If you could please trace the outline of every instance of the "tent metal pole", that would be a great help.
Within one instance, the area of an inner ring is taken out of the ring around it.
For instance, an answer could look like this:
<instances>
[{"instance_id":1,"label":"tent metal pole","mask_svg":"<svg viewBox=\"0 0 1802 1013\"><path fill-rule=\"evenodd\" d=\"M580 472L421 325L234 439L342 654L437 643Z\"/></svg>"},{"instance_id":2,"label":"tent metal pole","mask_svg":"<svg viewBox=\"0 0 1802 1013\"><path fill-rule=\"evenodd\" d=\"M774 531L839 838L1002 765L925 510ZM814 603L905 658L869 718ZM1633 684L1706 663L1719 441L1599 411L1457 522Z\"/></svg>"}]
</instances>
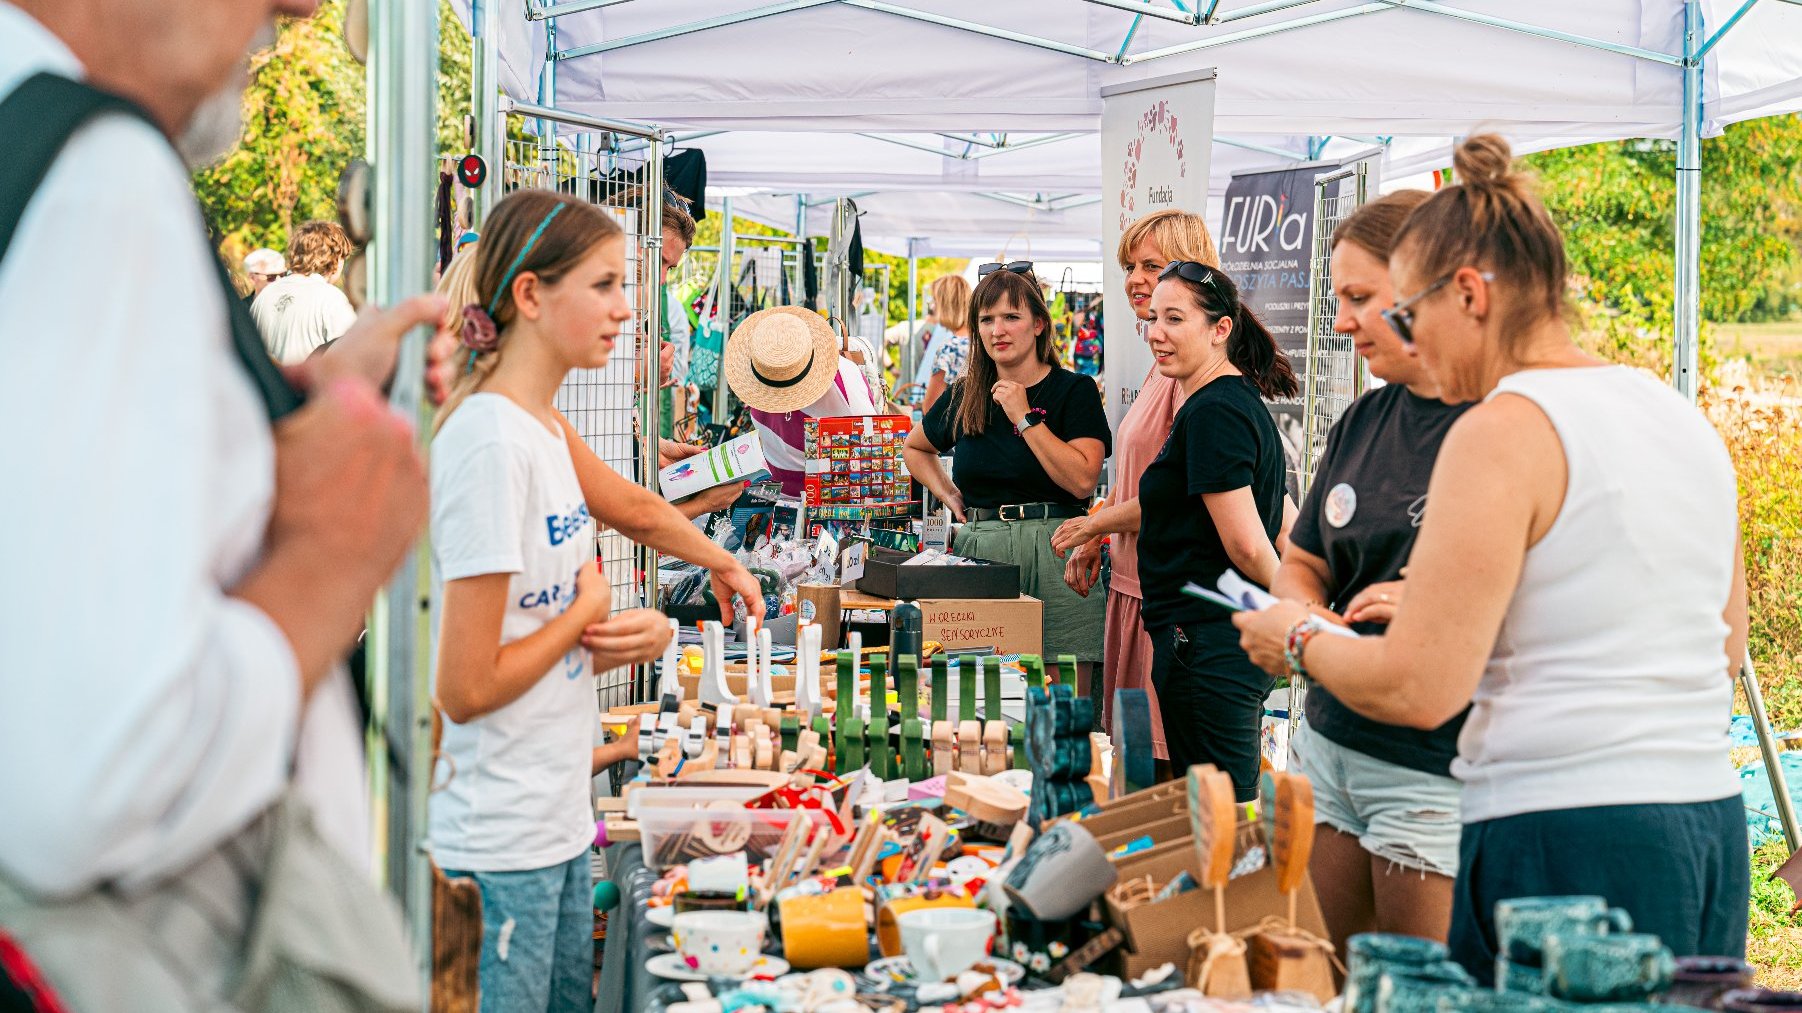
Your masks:
<instances>
[{"instance_id":1,"label":"tent metal pole","mask_svg":"<svg viewBox=\"0 0 1802 1013\"><path fill-rule=\"evenodd\" d=\"M1680 67L1684 62L1682 57L1546 28L1444 5L1433 0L1384 0L1393 6L1426 12L1551 40Z\"/></svg>"},{"instance_id":2,"label":"tent metal pole","mask_svg":"<svg viewBox=\"0 0 1802 1013\"><path fill-rule=\"evenodd\" d=\"M435 252L432 203L418 198L437 183L435 142L438 12L435 0L390 0L370 5L369 115L368 150L374 171L370 285L373 302L386 306L430 290ZM424 846L432 751L427 597L430 592L427 540L421 539L376 603L368 654L381 764L391 755L403 758L401 767L386 766L383 879L401 902L408 919L424 992L429 993L432 944L432 879ZM403 341L390 394L390 406L413 422L420 437L429 432L432 409L424 394L424 351L429 331L415 328Z\"/></svg>"},{"instance_id":3,"label":"tent metal pole","mask_svg":"<svg viewBox=\"0 0 1802 1013\"><path fill-rule=\"evenodd\" d=\"M837 0L844 5L919 21L1031 46L1037 48L1112 64L1120 62L1113 54L953 18L901 6L878 0Z\"/></svg>"},{"instance_id":4,"label":"tent metal pole","mask_svg":"<svg viewBox=\"0 0 1802 1013\"><path fill-rule=\"evenodd\" d=\"M1163 8L1141 0L1085 0L1089 3L1120 10L1132 12L1137 16L1147 16L1192 26L1201 24L1199 15L1178 10Z\"/></svg>"},{"instance_id":5,"label":"tent metal pole","mask_svg":"<svg viewBox=\"0 0 1802 1013\"><path fill-rule=\"evenodd\" d=\"M1721 28L1715 31L1701 46L1694 55L1698 59L1704 58L1714 47L1750 10L1759 0L1744 0L1740 7L1728 18Z\"/></svg>"},{"instance_id":6,"label":"tent metal pole","mask_svg":"<svg viewBox=\"0 0 1802 1013\"><path fill-rule=\"evenodd\" d=\"M553 20L545 24L546 46L545 55L539 81L538 102L541 107L554 107L556 103L556 63L555 54L557 35L557 23ZM556 123L547 117L540 116L537 120L541 165L549 175L549 188L554 190L557 184L556 173L557 152Z\"/></svg>"},{"instance_id":7,"label":"tent metal pole","mask_svg":"<svg viewBox=\"0 0 1802 1013\"><path fill-rule=\"evenodd\" d=\"M838 2L838 0L788 0L730 15L701 20L637 35L557 52L553 48L546 51L559 61L629 48L644 44L685 36L713 29L741 24L767 17L803 10Z\"/></svg>"},{"instance_id":8,"label":"tent metal pole","mask_svg":"<svg viewBox=\"0 0 1802 1013\"><path fill-rule=\"evenodd\" d=\"M526 7L526 16L528 20L547 20L562 16L629 3L633 0L568 0L556 3L544 3L539 0L528 0Z\"/></svg>"},{"instance_id":9,"label":"tent metal pole","mask_svg":"<svg viewBox=\"0 0 1802 1013\"><path fill-rule=\"evenodd\" d=\"M1394 9L1399 0L1381 0L1340 10L1298 18L1294 20L1259 26L1202 40L1129 56L1120 61L1124 66L1218 47L1298 29Z\"/></svg>"},{"instance_id":10,"label":"tent metal pole","mask_svg":"<svg viewBox=\"0 0 1802 1013\"><path fill-rule=\"evenodd\" d=\"M1277 11L1303 6L1318 2L1318 0L1270 0L1272 1L1223 13L1212 19L1211 24L1224 24L1259 16Z\"/></svg>"},{"instance_id":11,"label":"tent metal pole","mask_svg":"<svg viewBox=\"0 0 1802 1013\"><path fill-rule=\"evenodd\" d=\"M1700 229L1701 149L1700 136L1703 96L1703 60L1697 55L1705 28L1699 0L1689 0L1684 5L1684 48L1686 55L1682 76L1682 111L1675 172L1674 335L1672 381L1677 390L1693 403L1697 393L1698 346L1700 314Z\"/></svg>"},{"instance_id":12,"label":"tent metal pole","mask_svg":"<svg viewBox=\"0 0 1802 1013\"><path fill-rule=\"evenodd\" d=\"M665 139L665 135L656 127L644 124L593 116L554 108L550 106L519 102L503 97L500 101L502 111L545 122L585 128L593 131L617 134L658 141Z\"/></svg>"},{"instance_id":13,"label":"tent metal pole","mask_svg":"<svg viewBox=\"0 0 1802 1013\"><path fill-rule=\"evenodd\" d=\"M505 156L505 123L500 107L501 86L499 80L500 46L499 40L500 0L474 0L471 18L473 32L472 47L472 111L474 122L474 151L488 168L487 177L474 193L475 212L472 227L478 228L501 197L501 185Z\"/></svg>"},{"instance_id":14,"label":"tent metal pole","mask_svg":"<svg viewBox=\"0 0 1802 1013\"><path fill-rule=\"evenodd\" d=\"M722 290L716 304L716 312L722 334L730 336L733 317L733 309L735 236L731 197L723 197L721 201L721 231L719 263ZM712 424L721 425L727 422L729 402L727 382L722 368L716 381L711 418Z\"/></svg>"},{"instance_id":15,"label":"tent metal pole","mask_svg":"<svg viewBox=\"0 0 1802 1013\"><path fill-rule=\"evenodd\" d=\"M1790 852L1795 853L1802 844L1802 834L1787 784L1787 777L1780 764L1781 754L1769 721L1749 650L1738 674L1741 687L1747 698L1748 706L1759 742L1778 815Z\"/></svg>"},{"instance_id":16,"label":"tent metal pole","mask_svg":"<svg viewBox=\"0 0 1802 1013\"><path fill-rule=\"evenodd\" d=\"M1135 16L1116 54L1116 60L1122 60L1126 57L1131 44L1142 21L1141 16Z\"/></svg>"}]
</instances>

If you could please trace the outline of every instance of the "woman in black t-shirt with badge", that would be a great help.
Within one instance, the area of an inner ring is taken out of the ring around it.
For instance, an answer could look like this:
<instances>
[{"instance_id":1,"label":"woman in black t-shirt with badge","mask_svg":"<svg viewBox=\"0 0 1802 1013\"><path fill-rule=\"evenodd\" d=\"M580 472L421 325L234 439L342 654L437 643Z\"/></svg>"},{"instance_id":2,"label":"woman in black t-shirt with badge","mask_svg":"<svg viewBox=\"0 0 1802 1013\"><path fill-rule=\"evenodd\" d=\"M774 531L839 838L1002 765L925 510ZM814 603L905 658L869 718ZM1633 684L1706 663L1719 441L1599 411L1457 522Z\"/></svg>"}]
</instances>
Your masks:
<instances>
[{"instance_id":1,"label":"woman in black t-shirt with badge","mask_svg":"<svg viewBox=\"0 0 1802 1013\"><path fill-rule=\"evenodd\" d=\"M1139 553L1144 622L1153 646L1152 680L1157 692L1173 770L1180 778L1192 764L1210 763L1230 774L1239 801L1256 799L1262 705L1274 681L1247 658L1225 608L1182 593L1188 581L1212 588L1228 567L1267 587L1278 569L1277 549L1285 508L1285 453L1266 400L1296 395L1297 378L1269 332L1241 302L1234 283L1217 269L1182 260L1167 265L1153 294L1149 341L1159 372L1178 381L1185 396L1164 449L1142 475L1137 501L1109 509L1139 511Z\"/></svg>"},{"instance_id":2,"label":"woman in black t-shirt with badge","mask_svg":"<svg viewBox=\"0 0 1802 1013\"><path fill-rule=\"evenodd\" d=\"M1339 306L1333 329L1349 337L1372 374L1388 383L1353 402L1333 428L1271 591L1276 595L1340 612L1359 633L1382 635L1402 598L1405 571L1427 503L1428 484L1443 439L1469 405L1447 405L1417 355L1380 315L1395 302L1387 266L1394 239L1408 215L1430 197L1426 191L1404 189L1367 204L1339 225L1333 236L1331 271ZM1465 714L1429 731L1383 724L1357 714L1316 683L1306 695L1306 721L1293 744L1303 770L1313 783L1317 819L1331 830L1319 836L1310 862L1327 927L1336 947L1362 932L1397 933L1446 940L1459 859L1461 785L1449 775Z\"/></svg>"},{"instance_id":3,"label":"woman in black t-shirt with badge","mask_svg":"<svg viewBox=\"0 0 1802 1013\"><path fill-rule=\"evenodd\" d=\"M958 555L1016 564L1021 570L1021 592L1043 602L1043 653L1050 657L1069 653L1085 664L1100 660L1106 605L1100 597L1081 598L1063 581L1064 563L1051 550L1051 534L1063 520L1084 514L1111 446L1111 434L1095 381L1058 365L1051 343L1051 318L1030 263L985 266L971 298L971 347L967 369L910 434L904 453L909 471L963 522L952 545ZM945 451L953 454L953 476L947 477L938 460Z\"/></svg>"}]
</instances>

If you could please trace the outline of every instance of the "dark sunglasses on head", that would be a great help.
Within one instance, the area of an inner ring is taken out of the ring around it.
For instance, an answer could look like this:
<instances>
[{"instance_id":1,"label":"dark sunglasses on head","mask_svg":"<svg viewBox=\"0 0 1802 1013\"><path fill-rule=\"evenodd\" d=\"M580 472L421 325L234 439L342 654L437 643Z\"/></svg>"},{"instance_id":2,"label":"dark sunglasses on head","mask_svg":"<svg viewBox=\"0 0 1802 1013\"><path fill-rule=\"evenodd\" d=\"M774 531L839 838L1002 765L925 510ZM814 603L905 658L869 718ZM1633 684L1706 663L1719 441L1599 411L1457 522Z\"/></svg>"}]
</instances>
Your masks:
<instances>
[{"instance_id":1,"label":"dark sunglasses on head","mask_svg":"<svg viewBox=\"0 0 1802 1013\"><path fill-rule=\"evenodd\" d=\"M979 279L1002 270L1021 275L1029 275L1033 273L1035 263L1023 260L1005 263L988 263L980 266L977 273Z\"/></svg>"},{"instance_id":2,"label":"dark sunglasses on head","mask_svg":"<svg viewBox=\"0 0 1802 1013\"><path fill-rule=\"evenodd\" d=\"M1414 319L1413 306L1450 283L1461 268L1449 272L1420 291L1398 302L1391 308L1381 311L1381 315L1405 345L1412 346L1415 342L1412 330ZM1486 282L1494 282L1494 275L1489 272L1482 272L1479 276Z\"/></svg>"},{"instance_id":3,"label":"dark sunglasses on head","mask_svg":"<svg viewBox=\"0 0 1802 1013\"><path fill-rule=\"evenodd\" d=\"M1213 269L1206 265L1191 261L1171 261L1159 274L1159 281L1168 280L1172 275L1197 284L1206 285L1224 300L1228 300L1227 294L1221 287Z\"/></svg>"}]
</instances>

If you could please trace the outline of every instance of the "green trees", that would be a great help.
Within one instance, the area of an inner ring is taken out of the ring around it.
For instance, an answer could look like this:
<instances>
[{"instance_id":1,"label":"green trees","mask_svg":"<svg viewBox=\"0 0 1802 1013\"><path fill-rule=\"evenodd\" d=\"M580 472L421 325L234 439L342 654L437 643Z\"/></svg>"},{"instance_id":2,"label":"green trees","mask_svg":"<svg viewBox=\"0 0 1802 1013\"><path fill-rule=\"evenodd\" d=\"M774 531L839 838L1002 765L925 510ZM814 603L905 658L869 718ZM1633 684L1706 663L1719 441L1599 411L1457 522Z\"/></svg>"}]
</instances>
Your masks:
<instances>
[{"instance_id":1,"label":"green trees","mask_svg":"<svg viewBox=\"0 0 1802 1013\"><path fill-rule=\"evenodd\" d=\"M1785 115L1738 123L1703 144L1701 295L1703 318L1717 323L1778 319L1802 309L1802 117ZM1542 196L1565 233L1573 271L1586 286L1585 297L1669 332L1671 307L1675 149L1670 142L1622 141L1544 152L1524 159L1539 177Z\"/></svg>"}]
</instances>

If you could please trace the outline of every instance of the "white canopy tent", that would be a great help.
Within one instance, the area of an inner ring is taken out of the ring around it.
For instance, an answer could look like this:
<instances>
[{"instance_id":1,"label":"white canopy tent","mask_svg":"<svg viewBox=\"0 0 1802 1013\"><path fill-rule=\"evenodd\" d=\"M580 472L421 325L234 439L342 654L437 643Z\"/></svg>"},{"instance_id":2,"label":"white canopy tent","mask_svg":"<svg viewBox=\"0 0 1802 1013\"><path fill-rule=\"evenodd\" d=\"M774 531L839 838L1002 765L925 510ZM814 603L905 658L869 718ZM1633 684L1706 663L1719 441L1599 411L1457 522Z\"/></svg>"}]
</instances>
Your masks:
<instances>
[{"instance_id":1,"label":"white canopy tent","mask_svg":"<svg viewBox=\"0 0 1802 1013\"><path fill-rule=\"evenodd\" d=\"M975 7L955 0L593 0L527 1L526 17L504 16L493 0L457 0L477 31L479 77L513 97L584 114L652 122L669 131L819 132L1004 138L1065 133L1093 136L1099 128L1101 87L1215 67L1218 71L1214 127L1217 139L1309 138L1310 149L1330 139L1420 138L1441 164L1450 138L1482 129L1500 131L1526 150L1607 138L1675 138L1678 142L1676 382L1693 393L1698 305L1700 138L1737 120L1802 108L1802 0L1268 0L995 0ZM792 160L754 138L745 142L766 163L742 170L717 162L709 170L781 178L856 186L857 141L820 154L790 146ZM1077 183L1084 171L1071 137L1069 158L1055 141L977 161L976 178L1011 183L1044 169L1029 191L1067 197L1049 181ZM925 151L908 187L894 185L912 148L865 136L859 139L896 149L866 165L871 190L928 189L927 179L969 178L968 161ZM498 138L492 110L480 116L483 138Z\"/></svg>"}]
</instances>

